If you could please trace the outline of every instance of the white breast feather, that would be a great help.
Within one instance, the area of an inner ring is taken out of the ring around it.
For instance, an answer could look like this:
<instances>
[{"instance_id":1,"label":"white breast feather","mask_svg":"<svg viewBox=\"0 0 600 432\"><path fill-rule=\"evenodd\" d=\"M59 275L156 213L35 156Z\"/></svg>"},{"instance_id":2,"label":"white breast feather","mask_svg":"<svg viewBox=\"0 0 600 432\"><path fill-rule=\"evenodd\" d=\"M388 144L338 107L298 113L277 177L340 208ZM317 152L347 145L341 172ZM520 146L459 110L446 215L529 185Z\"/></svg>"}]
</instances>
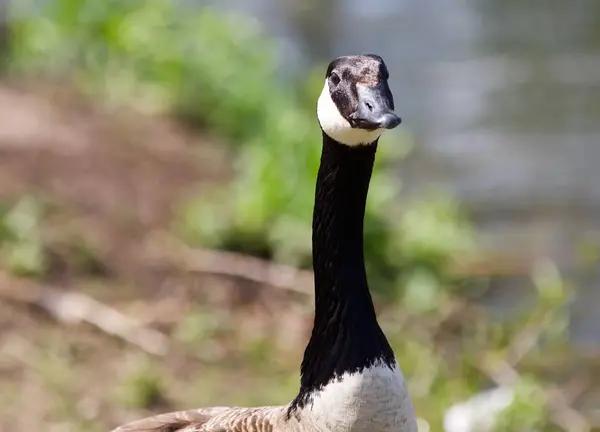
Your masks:
<instances>
[{"instance_id":1,"label":"white breast feather","mask_svg":"<svg viewBox=\"0 0 600 432\"><path fill-rule=\"evenodd\" d=\"M314 423L315 430L322 432L328 431L339 432L347 431L360 432L417 432L416 420L413 405L410 399L404 377L396 362L392 369L382 362L378 362L373 366L358 373L343 375L340 380L333 381L315 395L313 401L306 406L302 413Z\"/></svg>"},{"instance_id":2,"label":"white breast feather","mask_svg":"<svg viewBox=\"0 0 600 432\"><path fill-rule=\"evenodd\" d=\"M317 103L317 116L322 129L329 137L343 144L350 146L354 146L368 144L373 142L380 137L384 130L378 129L370 131L365 129L353 128L350 124L340 113L330 94L328 81L326 79L324 87Z\"/></svg>"}]
</instances>

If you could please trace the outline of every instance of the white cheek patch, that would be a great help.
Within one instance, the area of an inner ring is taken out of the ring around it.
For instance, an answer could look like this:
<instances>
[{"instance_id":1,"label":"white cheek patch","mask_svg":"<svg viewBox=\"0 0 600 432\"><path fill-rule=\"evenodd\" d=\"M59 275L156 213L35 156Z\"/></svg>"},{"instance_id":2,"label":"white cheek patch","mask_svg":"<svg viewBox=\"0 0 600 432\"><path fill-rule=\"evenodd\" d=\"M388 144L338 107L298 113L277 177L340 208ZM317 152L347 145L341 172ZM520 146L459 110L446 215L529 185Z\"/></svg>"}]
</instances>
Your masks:
<instances>
[{"instance_id":1,"label":"white cheek patch","mask_svg":"<svg viewBox=\"0 0 600 432\"><path fill-rule=\"evenodd\" d=\"M329 85L326 79L325 84L317 104L317 116L322 129L329 137L343 144L350 146L369 144L373 142L381 136L384 130L383 129L369 130L354 128L349 123L340 113L336 105L330 95Z\"/></svg>"}]
</instances>

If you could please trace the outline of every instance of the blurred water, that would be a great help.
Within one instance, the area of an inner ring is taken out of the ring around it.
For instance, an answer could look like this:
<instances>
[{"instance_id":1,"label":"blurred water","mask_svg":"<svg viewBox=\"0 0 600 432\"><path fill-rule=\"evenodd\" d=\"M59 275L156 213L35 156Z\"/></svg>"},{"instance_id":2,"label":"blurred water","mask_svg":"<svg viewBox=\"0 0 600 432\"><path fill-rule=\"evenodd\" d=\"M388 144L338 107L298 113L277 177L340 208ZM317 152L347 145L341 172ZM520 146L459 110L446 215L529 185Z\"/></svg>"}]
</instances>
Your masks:
<instances>
[{"instance_id":1,"label":"blurred water","mask_svg":"<svg viewBox=\"0 0 600 432\"><path fill-rule=\"evenodd\" d=\"M600 317L594 310L600 305L599 274L578 271L577 251L581 242L597 234L600 205L600 70L600 2L592 0L532 0L527 2L512 0L337 0L296 2L292 0L229 0L214 2L218 6L246 12L258 18L269 34L280 39L282 68L288 73L298 73L307 63L349 53L374 52L382 55L388 63L399 112L416 135L417 151L402 168L402 175L411 194L436 185L456 194L470 208L481 230L482 242L490 248L535 257L548 256L558 262L567 274L583 284L574 308L573 328L576 340L600 339ZM509 307L522 300L523 283L505 282L493 301L496 306Z\"/></svg>"}]
</instances>

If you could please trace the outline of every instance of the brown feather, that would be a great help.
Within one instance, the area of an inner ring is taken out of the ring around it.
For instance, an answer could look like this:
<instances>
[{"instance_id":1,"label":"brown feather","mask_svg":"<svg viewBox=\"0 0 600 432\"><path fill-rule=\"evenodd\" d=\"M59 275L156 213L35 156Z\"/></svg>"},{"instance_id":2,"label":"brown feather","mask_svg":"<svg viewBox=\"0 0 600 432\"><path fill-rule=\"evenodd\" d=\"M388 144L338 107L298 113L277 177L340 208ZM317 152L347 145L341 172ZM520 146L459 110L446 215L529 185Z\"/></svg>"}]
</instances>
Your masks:
<instances>
[{"instance_id":1,"label":"brown feather","mask_svg":"<svg viewBox=\"0 0 600 432\"><path fill-rule=\"evenodd\" d=\"M183 421L178 421L167 424L164 424L148 432L178 432L191 425L191 422L181 420Z\"/></svg>"},{"instance_id":2,"label":"brown feather","mask_svg":"<svg viewBox=\"0 0 600 432\"><path fill-rule=\"evenodd\" d=\"M283 417L283 407L256 407L252 408L230 407L214 407L194 410L175 412L142 419L119 427L111 432L234 432L247 432L251 431L262 432L272 432L275 428L269 413L273 413L273 409Z\"/></svg>"},{"instance_id":3,"label":"brown feather","mask_svg":"<svg viewBox=\"0 0 600 432\"><path fill-rule=\"evenodd\" d=\"M195 410L181 411L163 414L138 420L121 426L112 432L183 432L187 430L192 431L191 426L201 426L209 420L215 415L225 410L223 409L197 409Z\"/></svg>"}]
</instances>

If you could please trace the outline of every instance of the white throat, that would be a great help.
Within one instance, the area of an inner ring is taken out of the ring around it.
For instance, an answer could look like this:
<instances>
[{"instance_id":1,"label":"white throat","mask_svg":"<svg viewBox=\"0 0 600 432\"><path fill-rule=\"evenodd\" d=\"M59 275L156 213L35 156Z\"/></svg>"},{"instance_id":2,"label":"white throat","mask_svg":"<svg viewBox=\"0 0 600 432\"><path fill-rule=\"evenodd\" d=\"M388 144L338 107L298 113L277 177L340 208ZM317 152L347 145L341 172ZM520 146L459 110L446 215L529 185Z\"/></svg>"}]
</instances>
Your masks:
<instances>
[{"instance_id":1,"label":"white throat","mask_svg":"<svg viewBox=\"0 0 600 432\"><path fill-rule=\"evenodd\" d=\"M350 146L369 144L373 142L381 136L384 130L382 129L372 130L366 130L352 127L348 121L341 115L336 105L332 99L330 93L329 85L326 78L325 84L317 103L317 116L322 129L329 137L343 144Z\"/></svg>"},{"instance_id":2,"label":"white throat","mask_svg":"<svg viewBox=\"0 0 600 432\"><path fill-rule=\"evenodd\" d=\"M416 420L414 410L403 375L396 363L392 369L381 361L359 373L345 374L339 379L334 380L314 395L312 402L307 405L303 414L309 419L309 423L314 423L315 429L320 431L387 432L417 432Z\"/></svg>"}]
</instances>

